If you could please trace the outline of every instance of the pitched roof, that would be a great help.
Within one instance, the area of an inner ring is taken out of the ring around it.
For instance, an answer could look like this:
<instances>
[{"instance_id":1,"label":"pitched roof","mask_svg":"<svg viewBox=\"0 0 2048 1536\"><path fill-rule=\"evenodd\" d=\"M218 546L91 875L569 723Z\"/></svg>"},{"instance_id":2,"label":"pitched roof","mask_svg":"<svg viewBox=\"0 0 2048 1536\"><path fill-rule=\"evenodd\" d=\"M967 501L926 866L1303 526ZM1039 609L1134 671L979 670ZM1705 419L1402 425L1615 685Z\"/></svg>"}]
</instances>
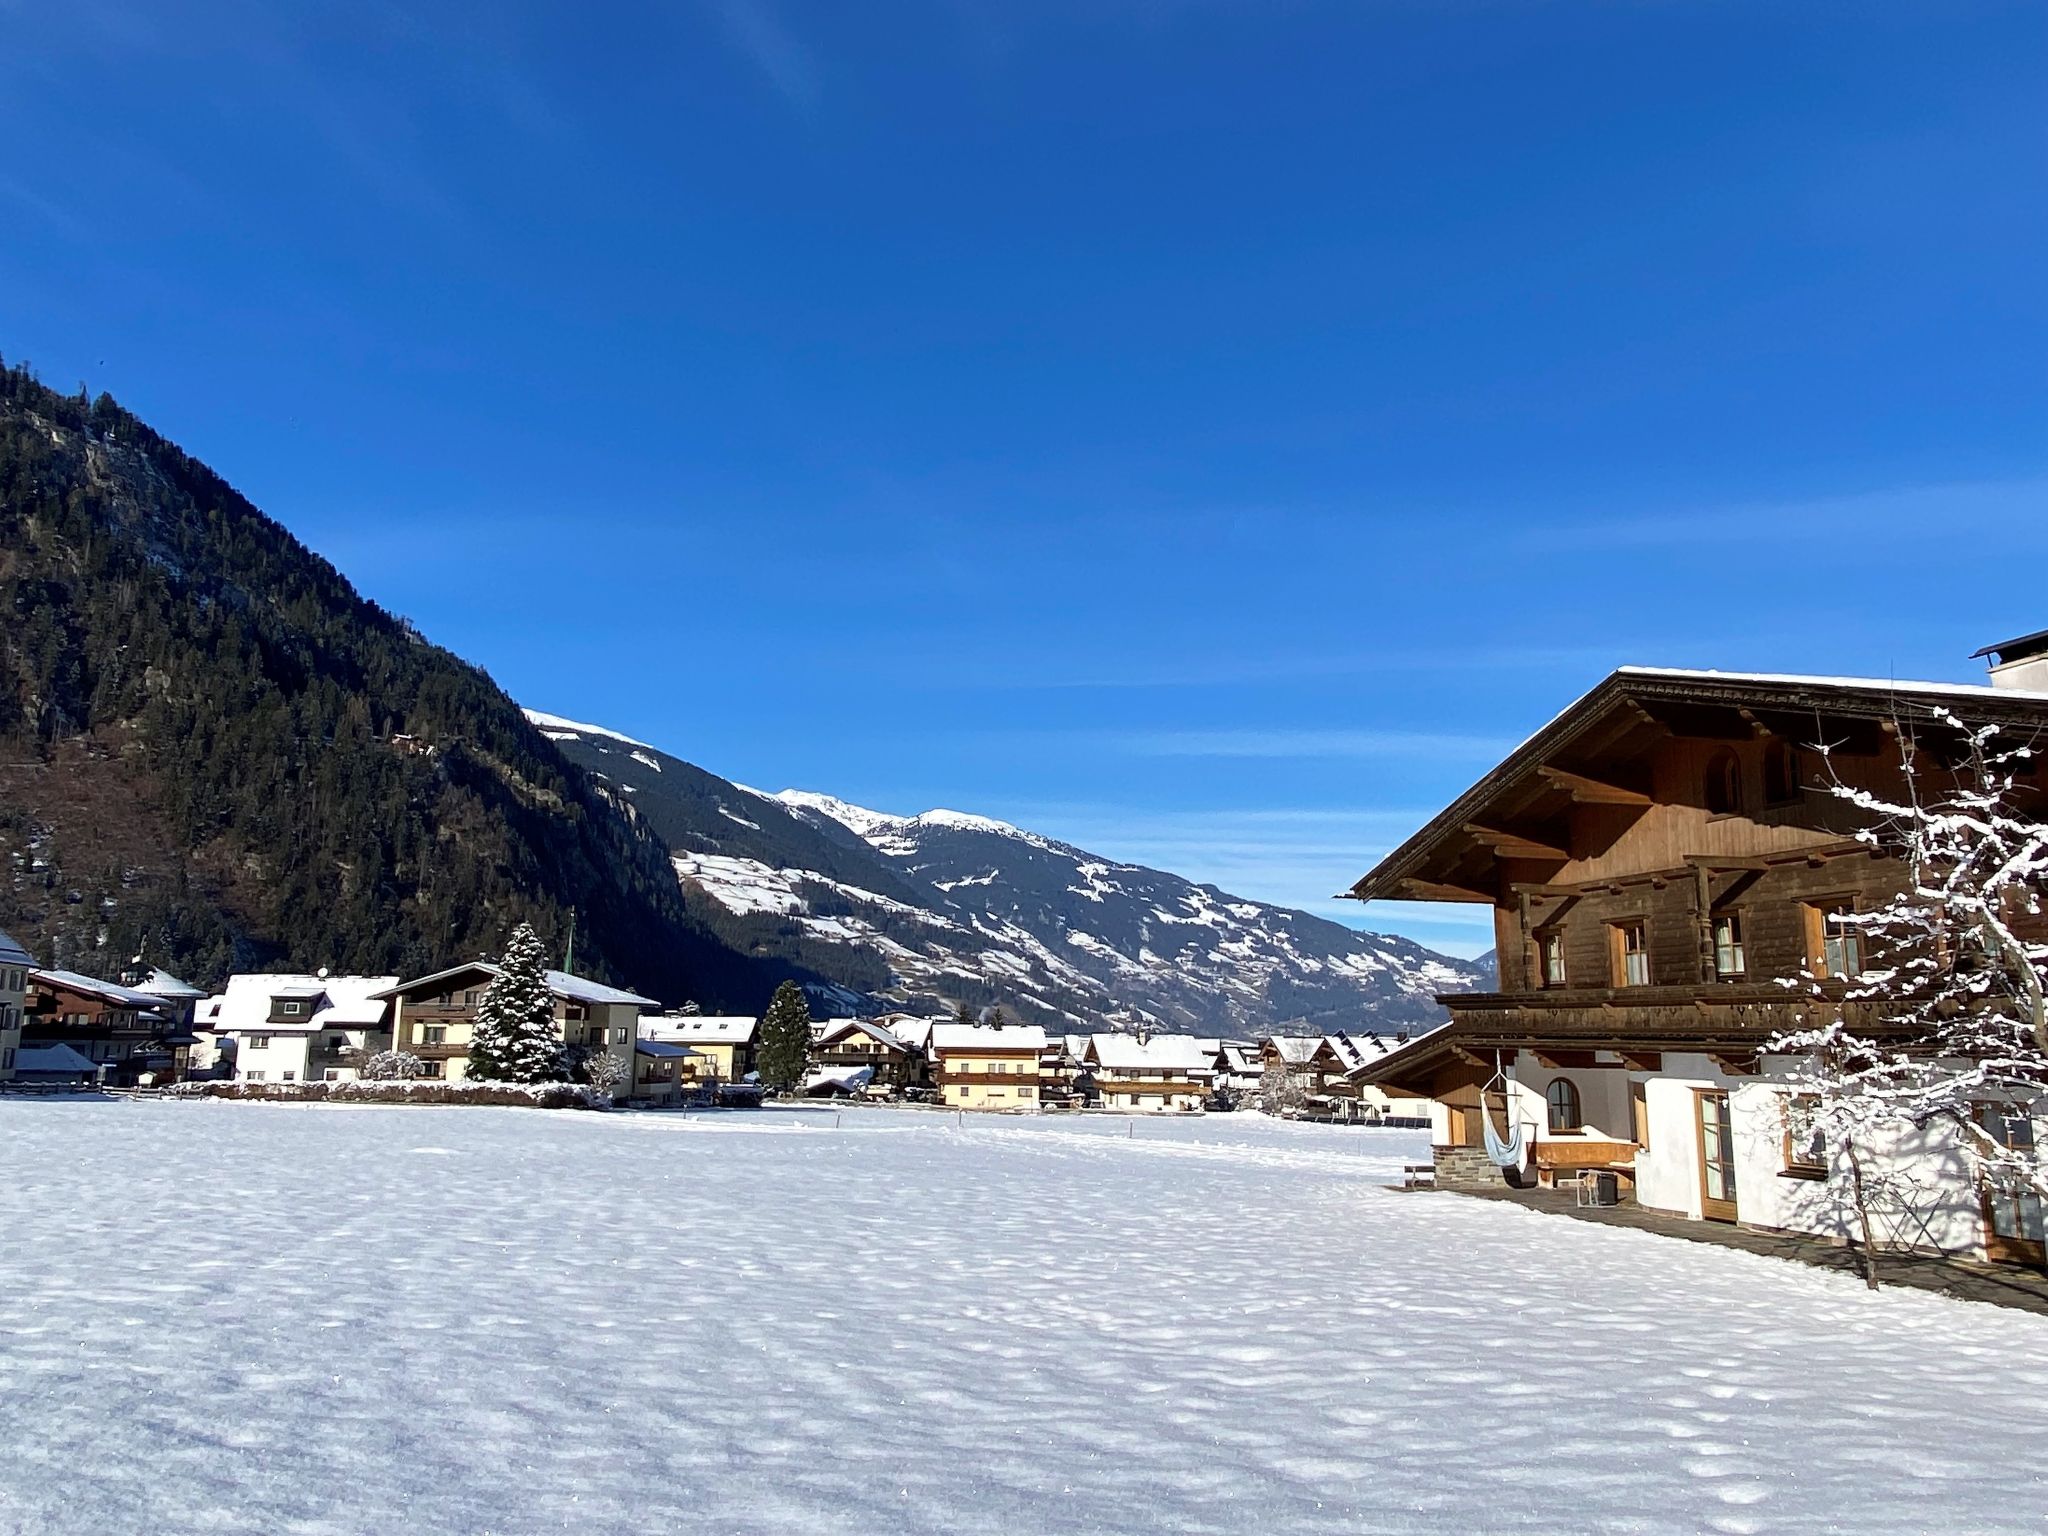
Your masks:
<instances>
[{"instance_id":1,"label":"pitched roof","mask_svg":"<svg viewBox=\"0 0 2048 1536\"><path fill-rule=\"evenodd\" d=\"M813 1025L814 1042L821 1046L857 1033L869 1036L888 1049L902 1052L906 1045L889 1027L877 1021L849 1017L819 1021Z\"/></svg>"},{"instance_id":2,"label":"pitched roof","mask_svg":"<svg viewBox=\"0 0 2048 1536\"><path fill-rule=\"evenodd\" d=\"M1294 1036L1274 1035L1268 1041L1283 1062L1289 1065L1307 1065L1324 1046L1325 1036Z\"/></svg>"},{"instance_id":3,"label":"pitched roof","mask_svg":"<svg viewBox=\"0 0 2048 1536\"><path fill-rule=\"evenodd\" d=\"M1137 1036L1118 1033L1096 1033L1089 1038L1088 1057L1108 1071L1161 1070L1190 1072L1210 1070L1214 1055L1195 1037L1163 1034L1141 1040Z\"/></svg>"},{"instance_id":4,"label":"pitched roof","mask_svg":"<svg viewBox=\"0 0 2048 1536\"><path fill-rule=\"evenodd\" d=\"M956 1022L942 1022L934 1025L931 1038L931 1049L942 1054L948 1051L1043 1051L1046 1034L1040 1026L1009 1024L998 1026L960 1024Z\"/></svg>"},{"instance_id":5,"label":"pitched roof","mask_svg":"<svg viewBox=\"0 0 2048 1536\"><path fill-rule=\"evenodd\" d=\"M208 996L202 989L195 987L166 971L157 968L150 971L144 981L139 984L137 990L167 999L182 1000L196 1000Z\"/></svg>"},{"instance_id":6,"label":"pitched roof","mask_svg":"<svg viewBox=\"0 0 2048 1536\"><path fill-rule=\"evenodd\" d=\"M34 959L24 947L6 933L0 931L0 964L29 967L34 966Z\"/></svg>"},{"instance_id":7,"label":"pitched roof","mask_svg":"<svg viewBox=\"0 0 2048 1536\"><path fill-rule=\"evenodd\" d=\"M634 1043L637 1054L660 1059L674 1059L700 1057L703 1053L675 1043L645 1038L641 1038Z\"/></svg>"},{"instance_id":8,"label":"pitched roof","mask_svg":"<svg viewBox=\"0 0 2048 1536\"><path fill-rule=\"evenodd\" d=\"M15 1066L18 1073L51 1072L73 1074L96 1075L98 1069L94 1063L67 1044L59 1043L45 1046L23 1046L18 1049L15 1056Z\"/></svg>"},{"instance_id":9,"label":"pitched roof","mask_svg":"<svg viewBox=\"0 0 2048 1536\"><path fill-rule=\"evenodd\" d=\"M248 973L230 976L218 1009L209 1022L205 1006L199 1010L198 1021L217 1033L246 1032L264 1034L312 1033L325 1029L368 1029L382 1024L388 1013L388 989L395 983L395 977ZM273 998L286 997L314 1003L312 1010L301 1018L278 1021L271 1018Z\"/></svg>"},{"instance_id":10,"label":"pitched roof","mask_svg":"<svg viewBox=\"0 0 2048 1536\"><path fill-rule=\"evenodd\" d=\"M1620 668L1557 714L1343 894L1365 901L1390 898L1488 900L1484 884L1499 850L1482 832L1486 822L1524 818L1571 801L1569 783L1587 769L1582 754L1607 763L1620 751L1620 741L1652 742L1668 732L1705 734L1703 723L1716 720L1764 730L1796 746L1806 746L1846 729L1874 735L1888 722L1910 723L1920 732L1939 732L1936 711L1945 710L1971 724L2001 723L2036 730L2048 725L2048 693L1971 684L1637 667ZM1457 872L1470 866L1462 884Z\"/></svg>"},{"instance_id":11,"label":"pitched roof","mask_svg":"<svg viewBox=\"0 0 2048 1536\"><path fill-rule=\"evenodd\" d=\"M642 1038L688 1043L744 1045L752 1040L758 1028L758 1019L751 1016L663 1015L641 1021Z\"/></svg>"},{"instance_id":12,"label":"pitched roof","mask_svg":"<svg viewBox=\"0 0 2048 1536\"><path fill-rule=\"evenodd\" d=\"M54 969L33 969L30 973L31 980L66 989L120 1007L153 1012L164 1002L160 997L115 983L69 971Z\"/></svg>"},{"instance_id":13,"label":"pitched roof","mask_svg":"<svg viewBox=\"0 0 2048 1536\"><path fill-rule=\"evenodd\" d=\"M600 1005L630 1005L645 1009L660 1008L658 1001L570 973L549 969L544 974L550 993L567 1000ZM392 982L381 995L388 998L408 995L460 976L474 974L494 981L502 971L495 962L474 960L408 980Z\"/></svg>"}]
</instances>

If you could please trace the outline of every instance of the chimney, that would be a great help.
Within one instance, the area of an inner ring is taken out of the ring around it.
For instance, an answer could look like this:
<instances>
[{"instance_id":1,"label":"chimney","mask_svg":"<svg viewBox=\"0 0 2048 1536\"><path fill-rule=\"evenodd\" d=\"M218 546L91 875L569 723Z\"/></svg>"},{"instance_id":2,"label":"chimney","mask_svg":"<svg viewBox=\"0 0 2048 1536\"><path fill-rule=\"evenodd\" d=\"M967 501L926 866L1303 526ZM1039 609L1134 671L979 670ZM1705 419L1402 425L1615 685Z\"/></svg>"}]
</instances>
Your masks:
<instances>
[{"instance_id":1,"label":"chimney","mask_svg":"<svg viewBox=\"0 0 2048 1536\"><path fill-rule=\"evenodd\" d=\"M1994 687L2048 693L2048 629L1987 646L1975 653L1973 659L1989 658L1990 681Z\"/></svg>"}]
</instances>

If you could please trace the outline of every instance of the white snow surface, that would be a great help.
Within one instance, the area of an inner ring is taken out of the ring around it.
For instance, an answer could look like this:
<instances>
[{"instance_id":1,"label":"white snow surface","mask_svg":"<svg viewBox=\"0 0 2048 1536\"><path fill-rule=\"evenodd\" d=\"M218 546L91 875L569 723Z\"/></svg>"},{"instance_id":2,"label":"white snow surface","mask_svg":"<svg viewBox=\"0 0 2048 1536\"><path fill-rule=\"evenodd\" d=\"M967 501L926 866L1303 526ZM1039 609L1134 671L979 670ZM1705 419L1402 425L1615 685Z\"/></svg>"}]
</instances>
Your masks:
<instances>
[{"instance_id":1,"label":"white snow surface","mask_svg":"<svg viewBox=\"0 0 2048 1536\"><path fill-rule=\"evenodd\" d=\"M678 1115L52 1099L0 1102L18 1167L92 1169L94 1187L121 1191L118 1213L54 1176L0 1180L0 1531L202 1533L1125 1533L2038 1531L2048 1499L2035 1427L2048 1373L2048 1319L1911 1292L1867 1293L1853 1277L1449 1195L1386 1192L1424 1133L1275 1123L1247 1115L1163 1120L965 1118L895 1109Z\"/></svg>"},{"instance_id":2,"label":"white snow surface","mask_svg":"<svg viewBox=\"0 0 2048 1536\"><path fill-rule=\"evenodd\" d=\"M539 728L552 739L567 739L579 735L604 737L635 747L656 750L650 745L608 727L574 720L534 709L522 709L523 713L529 722Z\"/></svg>"}]
</instances>

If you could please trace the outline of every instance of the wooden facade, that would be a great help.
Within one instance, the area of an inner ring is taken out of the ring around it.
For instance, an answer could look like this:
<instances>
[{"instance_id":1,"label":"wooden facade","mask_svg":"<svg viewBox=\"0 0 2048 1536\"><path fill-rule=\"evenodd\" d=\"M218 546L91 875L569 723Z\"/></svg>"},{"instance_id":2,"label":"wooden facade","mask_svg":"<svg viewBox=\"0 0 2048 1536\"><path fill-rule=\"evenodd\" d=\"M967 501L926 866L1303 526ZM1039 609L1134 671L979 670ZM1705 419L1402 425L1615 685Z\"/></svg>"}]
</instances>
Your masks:
<instances>
[{"instance_id":1,"label":"wooden facade","mask_svg":"<svg viewBox=\"0 0 2048 1536\"><path fill-rule=\"evenodd\" d=\"M1367 1067L1366 1080L1436 1099L1439 1164L1469 1175L1487 1114L1504 1132L1519 1115L1534 1137L1530 1176L1595 1166L1641 1177L1691 1214L1798 1226L1800 1217L1787 1188L1739 1189L1729 1144L1741 1130L1753 1160L1763 1134L1743 1116L1790 1113L1783 1092L1758 1093L1771 1071L1760 1050L1773 1035L1840 1013L1861 1030L1882 1032L1882 1007L1846 1002L1854 976L1882 967L1886 958L1843 914L1876 909L1902 889L1907 870L1887 832L1835 790L1842 785L1900 799L1909 752L1925 789L1942 787L1967 758L1964 737L1942 713L2007 729L2017 745L2048 727L2048 696L1991 688L1625 670L1612 676L1519 749L1358 883L1356 897L1478 902L1491 906L1500 974L1498 992L1443 997L1452 1021ZM2020 809L2048 810L2048 780L2037 765ZM1653 1126L1661 1113L1689 1119L1652 1152ZM1788 1152L1772 1172L1805 1179Z\"/></svg>"}]
</instances>

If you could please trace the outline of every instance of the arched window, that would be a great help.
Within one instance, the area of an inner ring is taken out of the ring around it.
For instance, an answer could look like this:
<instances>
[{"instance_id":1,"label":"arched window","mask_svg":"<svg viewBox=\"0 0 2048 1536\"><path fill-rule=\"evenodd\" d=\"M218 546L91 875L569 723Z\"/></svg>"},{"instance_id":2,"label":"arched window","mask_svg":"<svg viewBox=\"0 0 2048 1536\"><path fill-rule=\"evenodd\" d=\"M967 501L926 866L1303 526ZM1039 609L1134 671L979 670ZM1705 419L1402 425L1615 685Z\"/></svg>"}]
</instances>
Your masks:
<instances>
[{"instance_id":1,"label":"arched window","mask_svg":"<svg viewBox=\"0 0 2048 1536\"><path fill-rule=\"evenodd\" d=\"M1714 814L1728 814L1740 811L1742 803L1740 764L1733 751L1723 750L1716 753L1709 762L1705 776L1704 797L1707 810Z\"/></svg>"},{"instance_id":2,"label":"arched window","mask_svg":"<svg viewBox=\"0 0 2048 1536\"><path fill-rule=\"evenodd\" d=\"M1575 1084L1568 1079L1560 1077L1553 1080L1546 1092L1548 1111L1548 1128L1553 1133L1580 1129L1582 1122L1580 1096Z\"/></svg>"},{"instance_id":3,"label":"arched window","mask_svg":"<svg viewBox=\"0 0 2048 1536\"><path fill-rule=\"evenodd\" d=\"M1784 804L1797 798L1800 792L1798 755L1792 744L1779 740L1773 740L1766 745L1763 767L1764 797L1768 804Z\"/></svg>"}]
</instances>

